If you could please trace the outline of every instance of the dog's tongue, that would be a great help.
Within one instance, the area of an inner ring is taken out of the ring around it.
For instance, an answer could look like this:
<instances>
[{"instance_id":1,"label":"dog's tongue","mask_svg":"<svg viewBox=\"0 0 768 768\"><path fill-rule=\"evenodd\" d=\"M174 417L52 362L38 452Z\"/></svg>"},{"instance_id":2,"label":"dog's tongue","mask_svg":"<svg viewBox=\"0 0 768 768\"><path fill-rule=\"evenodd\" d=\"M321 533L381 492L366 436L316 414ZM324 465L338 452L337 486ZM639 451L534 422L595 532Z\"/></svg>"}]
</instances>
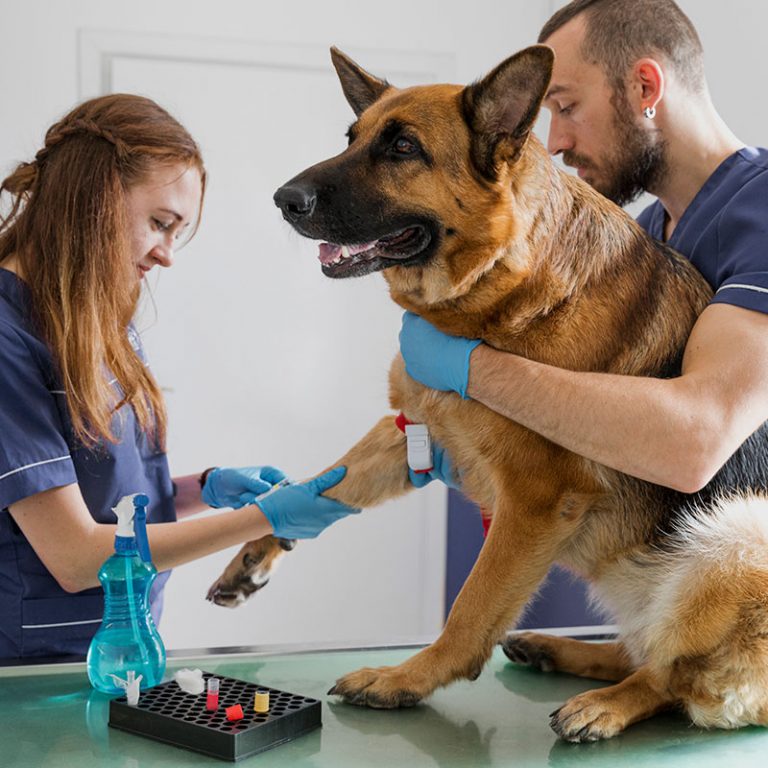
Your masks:
<instances>
[{"instance_id":1,"label":"dog's tongue","mask_svg":"<svg viewBox=\"0 0 768 768\"><path fill-rule=\"evenodd\" d=\"M333 263L340 256L341 246L324 242L319 244L319 259L322 264L326 264Z\"/></svg>"},{"instance_id":2,"label":"dog's tongue","mask_svg":"<svg viewBox=\"0 0 768 768\"><path fill-rule=\"evenodd\" d=\"M341 257L342 246L337 244L327 243L324 242L319 244L319 252L318 257L322 264L330 264L338 261ZM375 245L376 241L373 242L346 246L349 257L370 249Z\"/></svg>"}]
</instances>

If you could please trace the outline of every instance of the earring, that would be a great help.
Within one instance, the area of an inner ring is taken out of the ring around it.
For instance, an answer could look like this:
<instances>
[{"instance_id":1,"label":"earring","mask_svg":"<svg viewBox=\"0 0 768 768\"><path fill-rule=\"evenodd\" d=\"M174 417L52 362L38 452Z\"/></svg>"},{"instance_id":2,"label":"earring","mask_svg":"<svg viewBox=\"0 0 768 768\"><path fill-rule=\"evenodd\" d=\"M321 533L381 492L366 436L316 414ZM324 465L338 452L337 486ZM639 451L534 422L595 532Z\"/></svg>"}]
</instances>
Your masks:
<instances>
[{"instance_id":1,"label":"earring","mask_svg":"<svg viewBox=\"0 0 768 768\"><path fill-rule=\"evenodd\" d=\"M655 118L656 114L656 110L655 106L648 106L644 108L643 113L644 117L651 120Z\"/></svg>"}]
</instances>

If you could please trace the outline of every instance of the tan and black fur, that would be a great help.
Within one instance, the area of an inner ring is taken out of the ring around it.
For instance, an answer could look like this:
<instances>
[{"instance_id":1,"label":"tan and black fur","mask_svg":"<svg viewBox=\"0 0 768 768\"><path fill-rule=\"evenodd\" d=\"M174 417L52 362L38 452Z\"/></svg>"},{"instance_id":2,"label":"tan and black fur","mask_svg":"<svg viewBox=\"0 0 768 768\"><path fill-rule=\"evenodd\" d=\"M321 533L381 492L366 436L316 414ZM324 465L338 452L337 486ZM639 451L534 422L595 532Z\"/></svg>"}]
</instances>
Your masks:
<instances>
[{"instance_id":1,"label":"tan and black fur","mask_svg":"<svg viewBox=\"0 0 768 768\"><path fill-rule=\"evenodd\" d=\"M702 726L735 727L750 723L768 724L768 507L764 500L768 471L765 432L759 429L701 492L689 496L634 479L576 455L471 400L425 388L407 375L399 355L390 370L390 405L413 422L428 424L433 439L446 448L460 475L464 492L492 515L490 534L438 640L398 667L360 670L338 680L332 692L355 704L387 708L413 705L441 685L479 675L495 644L503 640L506 653L520 663L614 681L617 685L573 697L553 717L552 726L564 739L579 741L606 738L666 707L680 706ZM467 87L440 85L397 89L365 72L337 50L331 53L346 96L357 115L346 151L299 174L275 194L286 219L304 236L340 244L374 243L367 252L322 265L329 277L346 277L383 269L393 299L447 333L481 339L493 347L567 369L662 377L678 375L687 336L710 297L710 289L685 259L647 237L629 217L582 182L556 169L531 130L550 79L553 53L537 45L506 60L481 81ZM595 645L531 634L505 636L554 561L589 579L594 595L622 627L618 642ZM404 436L388 414L337 463L349 467L345 480L327 494L359 508L375 505L409 491ZM247 545L212 589L210 597L225 606L245 598L237 583L250 577L263 584L278 544L268 539Z\"/></svg>"}]
</instances>

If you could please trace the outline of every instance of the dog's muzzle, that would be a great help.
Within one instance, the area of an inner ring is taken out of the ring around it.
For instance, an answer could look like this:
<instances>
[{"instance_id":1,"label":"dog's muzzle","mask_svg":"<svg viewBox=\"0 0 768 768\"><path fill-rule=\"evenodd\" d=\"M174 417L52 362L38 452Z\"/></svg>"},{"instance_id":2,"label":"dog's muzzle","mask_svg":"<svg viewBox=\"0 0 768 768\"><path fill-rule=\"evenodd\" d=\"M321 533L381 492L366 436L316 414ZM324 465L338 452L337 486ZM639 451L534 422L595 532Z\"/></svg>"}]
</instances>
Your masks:
<instances>
[{"instance_id":1,"label":"dog's muzzle","mask_svg":"<svg viewBox=\"0 0 768 768\"><path fill-rule=\"evenodd\" d=\"M295 183L289 183L279 188L274 195L273 199L277 207L282 211L283 215L289 222L296 222L313 214L317 201L317 196L315 191L307 186Z\"/></svg>"}]
</instances>

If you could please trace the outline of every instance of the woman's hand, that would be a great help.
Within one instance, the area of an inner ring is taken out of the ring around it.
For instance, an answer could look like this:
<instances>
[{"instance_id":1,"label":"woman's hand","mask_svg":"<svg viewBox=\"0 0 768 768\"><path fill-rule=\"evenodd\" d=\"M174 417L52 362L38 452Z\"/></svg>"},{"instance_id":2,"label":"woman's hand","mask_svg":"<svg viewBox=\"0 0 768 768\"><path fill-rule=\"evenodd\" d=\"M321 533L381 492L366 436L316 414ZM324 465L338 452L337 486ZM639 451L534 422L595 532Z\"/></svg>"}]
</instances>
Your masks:
<instances>
[{"instance_id":1,"label":"woman's hand","mask_svg":"<svg viewBox=\"0 0 768 768\"><path fill-rule=\"evenodd\" d=\"M291 539L314 538L327 527L338 520L351 514L358 514L360 510L322 496L323 492L338 484L346 474L346 467L337 467L307 482L283 486L256 503L272 527L275 537Z\"/></svg>"},{"instance_id":2,"label":"woman's hand","mask_svg":"<svg viewBox=\"0 0 768 768\"><path fill-rule=\"evenodd\" d=\"M202 500L211 507L217 508L226 507L238 509L248 504L253 504L258 496L268 491L276 484L287 477L280 469L269 466L253 466L238 468L220 467L207 471L202 489Z\"/></svg>"}]
</instances>

